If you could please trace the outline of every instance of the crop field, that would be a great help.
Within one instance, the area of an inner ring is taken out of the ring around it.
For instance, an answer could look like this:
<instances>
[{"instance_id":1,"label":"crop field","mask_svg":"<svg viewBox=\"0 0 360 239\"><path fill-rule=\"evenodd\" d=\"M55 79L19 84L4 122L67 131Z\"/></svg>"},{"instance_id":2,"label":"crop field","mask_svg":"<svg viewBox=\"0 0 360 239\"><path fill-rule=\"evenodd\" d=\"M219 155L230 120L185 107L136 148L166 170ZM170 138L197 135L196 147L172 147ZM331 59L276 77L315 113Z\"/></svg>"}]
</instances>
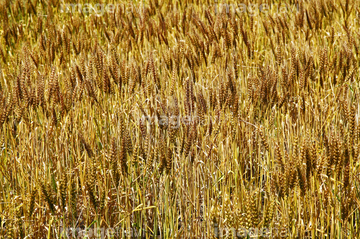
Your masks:
<instances>
[{"instance_id":1,"label":"crop field","mask_svg":"<svg viewBox=\"0 0 360 239\"><path fill-rule=\"evenodd\" d=\"M360 238L360 84L360 0L279 0L248 1L196 0L97 1L53 0L2 0L0 4L0 238L335 238Z\"/></svg>"}]
</instances>

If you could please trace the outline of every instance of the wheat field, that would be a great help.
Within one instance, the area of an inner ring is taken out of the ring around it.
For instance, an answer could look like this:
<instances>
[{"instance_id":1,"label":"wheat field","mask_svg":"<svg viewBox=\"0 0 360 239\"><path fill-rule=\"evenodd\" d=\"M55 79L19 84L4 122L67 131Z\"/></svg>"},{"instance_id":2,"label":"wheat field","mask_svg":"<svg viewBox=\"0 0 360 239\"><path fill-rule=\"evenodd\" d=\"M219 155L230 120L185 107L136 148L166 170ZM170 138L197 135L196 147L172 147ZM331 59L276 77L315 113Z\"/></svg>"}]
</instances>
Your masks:
<instances>
[{"instance_id":1,"label":"wheat field","mask_svg":"<svg viewBox=\"0 0 360 239\"><path fill-rule=\"evenodd\" d=\"M3 0L0 6L0 238L313 238L360 238L360 232L360 123L359 118L360 40L360 0L273 0L255 1L180 0L113 1Z\"/></svg>"}]
</instances>

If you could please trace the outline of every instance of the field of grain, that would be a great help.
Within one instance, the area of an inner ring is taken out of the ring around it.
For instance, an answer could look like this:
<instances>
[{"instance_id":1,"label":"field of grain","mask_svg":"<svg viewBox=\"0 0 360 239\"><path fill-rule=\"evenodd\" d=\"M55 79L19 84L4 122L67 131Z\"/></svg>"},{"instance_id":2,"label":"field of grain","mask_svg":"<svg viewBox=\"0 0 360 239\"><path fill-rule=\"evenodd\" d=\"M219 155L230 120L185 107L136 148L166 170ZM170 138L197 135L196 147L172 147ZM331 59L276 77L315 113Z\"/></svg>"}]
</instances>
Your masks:
<instances>
[{"instance_id":1,"label":"field of grain","mask_svg":"<svg viewBox=\"0 0 360 239\"><path fill-rule=\"evenodd\" d=\"M217 0L76 1L68 0L3 0L0 6L0 238L324 238L360 238L360 123L359 118L360 40L360 0L225 1Z\"/></svg>"}]
</instances>

